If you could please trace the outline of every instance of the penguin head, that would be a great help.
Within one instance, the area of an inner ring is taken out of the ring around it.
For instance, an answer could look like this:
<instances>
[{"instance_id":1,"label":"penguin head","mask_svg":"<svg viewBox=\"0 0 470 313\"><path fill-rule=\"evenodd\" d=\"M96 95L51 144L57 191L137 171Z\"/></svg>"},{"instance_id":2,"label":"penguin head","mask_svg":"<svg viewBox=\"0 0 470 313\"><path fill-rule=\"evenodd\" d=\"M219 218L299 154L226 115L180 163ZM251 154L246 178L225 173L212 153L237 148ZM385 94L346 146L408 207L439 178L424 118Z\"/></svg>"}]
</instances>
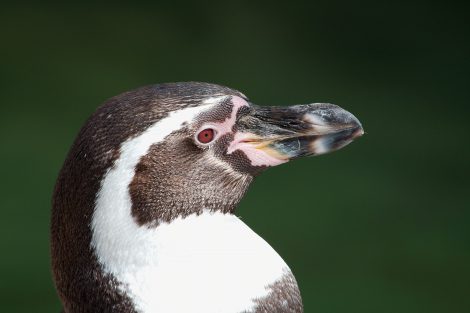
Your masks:
<instances>
[{"instance_id":1,"label":"penguin head","mask_svg":"<svg viewBox=\"0 0 470 313\"><path fill-rule=\"evenodd\" d=\"M364 133L361 124L352 114L335 105L321 103L280 107L267 107L254 105L245 95L235 90L212 84L194 82L166 84L146 87L122 94L109 100L95 112L80 133L75 144L78 155L74 156L72 166L81 172L75 174L98 177L101 182L101 190L95 190L95 197L107 195L103 200L109 203L116 194L127 193L135 220L140 224L148 225L171 221L175 217L198 213L205 209L232 212L240 201L254 177L270 167L282 164L299 157L321 154L339 149ZM119 169L111 179L104 174L111 169ZM83 173L94 168L101 169L89 174Z\"/></svg>"},{"instance_id":2,"label":"penguin head","mask_svg":"<svg viewBox=\"0 0 470 313\"><path fill-rule=\"evenodd\" d=\"M122 142L112 150L121 156L116 161L121 165L126 162L127 169L134 170L128 188L134 217L139 224L156 224L170 221L174 218L200 212L204 209L232 212L240 201L254 177L270 167L282 164L299 157L321 154L339 149L364 133L360 123L352 114L335 105L322 103L281 107L264 107L253 104L242 93L225 87L202 83L178 83L150 87L150 94L144 96L141 89L109 101L118 113L118 122L124 131L134 130L132 135L122 136ZM146 105L129 106L129 96L135 104L140 97ZM97 131L106 137L117 131L107 131ZM114 127L112 122L105 127Z\"/></svg>"}]
</instances>

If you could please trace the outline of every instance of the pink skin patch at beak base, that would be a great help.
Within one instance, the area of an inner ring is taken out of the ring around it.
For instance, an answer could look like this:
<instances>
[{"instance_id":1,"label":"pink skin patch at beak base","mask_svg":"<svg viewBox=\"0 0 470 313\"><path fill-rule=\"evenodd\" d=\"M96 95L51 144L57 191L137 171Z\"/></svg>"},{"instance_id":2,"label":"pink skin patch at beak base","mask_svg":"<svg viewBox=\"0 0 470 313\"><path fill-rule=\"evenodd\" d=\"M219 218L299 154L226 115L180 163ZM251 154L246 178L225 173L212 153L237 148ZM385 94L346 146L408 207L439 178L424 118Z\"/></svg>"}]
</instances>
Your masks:
<instances>
[{"instance_id":1,"label":"pink skin patch at beak base","mask_svg":"<svg viewBox=\"0 0 470 313\"><path fill-rule=\"evenodd\" d=\"M276 166L287 162L288 160L279 159L270 155L261 149L258 149L248 142L243 140L249 139L250 135L245 133L235 133L234 139L230 144L227 151L227 154L231 154L236 150L241 150L250 160L252 166ZM227 119L220 123L213 123L218 132L218 137L231 132L236 122L236 116L240 108L249 105L243 98L236 96L232 96L232 100L233 106L231 114Z\"/></svg>"},{"instance_id":2,"label":"pink skin patch at beak base","mask_svg":"<svg viewBox=\"0 0 470 313\"><path fill-rule=\"evenodd\" d=\"M274 166L282 164L288 162L288 160L283 160L272 156L263 150L257 148L251 143L245 140L252 138L252 135L245 133L236 133L233 140L228 147L227 154L230 154L237 150L241 151L248 157L251 162L251 166Z\"/></svg>"},{"instance_id":3,"label":"pink skin patch at beak base","mask_svg":"<svg viewBox=\"0 0 470 313\"><path fill-rule=\"evenodd\" d=\"M245 100L240 97L236 96L232 96L232 101L233 105L231 115L222 122L218 123L213 123L213 124L217 130L218 134L216 135L219 137L227 133L233 132L232 131L234 124L235 126L236 120L236 116L240 108L244 106L249 106L249 105Z\"/></svg>"}]
</instances>

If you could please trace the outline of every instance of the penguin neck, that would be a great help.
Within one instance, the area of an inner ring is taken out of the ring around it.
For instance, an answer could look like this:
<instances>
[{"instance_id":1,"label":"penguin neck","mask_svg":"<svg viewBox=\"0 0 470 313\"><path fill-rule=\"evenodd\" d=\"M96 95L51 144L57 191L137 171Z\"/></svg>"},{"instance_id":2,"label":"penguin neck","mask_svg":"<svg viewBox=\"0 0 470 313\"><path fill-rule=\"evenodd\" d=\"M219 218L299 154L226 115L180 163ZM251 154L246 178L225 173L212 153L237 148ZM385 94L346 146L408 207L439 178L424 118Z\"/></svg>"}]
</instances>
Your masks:
<instances>
[{"instance_id":1,"label":"penguin neck","mask_svg":"<svg viewBox=\"0 0 470 313\"><path fill-rule=\"evenodd\" d=\"M154 155L151 150L160 148L153 143L151 148L140 150L141 155L131 155L137 150L135 141L140 142L140 136L145 138L146 133L121 145L119 157L103 177L96 199L91 226L93 252L99 262L102 273L116 279L115 290L129 298L137 312L168 312L173 311L190 312L220 312L220 308L225 307L232 312L250 311L254 304L253 299L266 297L269 291L266 287L273 283L285 274L287 265L271 247L232 213L251 181L251 176L233 177L229 181L243 186L228 184L225 190L209 189L233 200L226 203L218 201L196 201L195 196L184 188L166 188L173 197L159 202L144 202L146 208L154 213L148 215L153 222L146 222L135 213L143 209L142 203L135 203L136 196L132 191L141 184L133 185L134 180L153 181L143 174L140 168L156 168L145 164L147 156ZM204 178L208 187L227 175L211 175ZM197 203L192 206L178 206L175 200L185 196L191 197L194 201L181 201L187 203ZM202 196L214 199L203 191L190 188ZM191 177L200 177L205 173L183 173ZM148 192L137 189L144 194L157 192L154 184ZM227 166L212 160L213 166ZM213 300L208 303L206 295L212 295ZM231 171L228 175L240 175ZM166 216L163 212L175 212ZM187 277L192 277L191 282L187 282ZM233 192L238 192L237 196L233 198ZM175 177L173 171L168 177ZM238 279L242 272L244 279ZM206 164L210 160L201 160ZM182 297L190 300L181 301ZM205 171L209 175L213 171ZM204 284L205 280L212 282Z\"/></svg>"},{"instance_id":2,"label":"penguin neck","mask_svg":"<svg viewBox=\"0 0 470 313\"><path fill-rule=\"evenodd\" d=\"M105 274L110 274L118 280L116 288L130 298L138 312L219 312L223 308L230 312L251 312L254 305L253 299L258 299L267 296L269 291L266 287L281 278L288 269L286 264L270 246L234 215L215 212L203 211L202 213L176 218L170 223L162 223L157 227L152 228L123 225L117 237L110 240L104 245L95 245L95 251Z\"/></svg>"}]
</instances>

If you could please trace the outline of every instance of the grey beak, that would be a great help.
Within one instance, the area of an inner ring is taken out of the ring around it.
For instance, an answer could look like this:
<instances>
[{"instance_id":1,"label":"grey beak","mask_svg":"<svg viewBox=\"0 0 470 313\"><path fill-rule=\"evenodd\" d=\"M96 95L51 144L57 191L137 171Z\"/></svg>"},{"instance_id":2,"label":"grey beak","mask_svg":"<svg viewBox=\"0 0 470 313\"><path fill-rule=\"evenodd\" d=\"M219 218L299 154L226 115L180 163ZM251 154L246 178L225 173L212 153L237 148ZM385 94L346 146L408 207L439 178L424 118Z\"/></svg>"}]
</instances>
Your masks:
<instances>
[{"instance_id":1,"label":"grey beak","mask_svg":"<svg viewBox=\"0 0 470 313\"><path fill-rule=\"evenodd\" d=\"M272 156L285 160L306 156L323 154L340 149L364 134L362 126L358 119L352 114L336 105L322 103L306 104L287 107L264 107L252 105L249 113L240 117L238 123L238 130L245 133L251 134L246 141L252 143L257 149L261 149Z\"/></svg>"}]
</instances>

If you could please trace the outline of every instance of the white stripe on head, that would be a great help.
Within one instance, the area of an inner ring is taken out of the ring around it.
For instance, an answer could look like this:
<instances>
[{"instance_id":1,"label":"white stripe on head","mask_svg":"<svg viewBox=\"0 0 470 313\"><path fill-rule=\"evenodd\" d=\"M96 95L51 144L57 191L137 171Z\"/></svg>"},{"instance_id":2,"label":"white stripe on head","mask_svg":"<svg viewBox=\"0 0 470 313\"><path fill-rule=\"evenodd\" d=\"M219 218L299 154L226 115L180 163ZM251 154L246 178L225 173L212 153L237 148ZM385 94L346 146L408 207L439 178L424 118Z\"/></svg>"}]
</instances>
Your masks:
<instances>
[{"instance_id":1,"label":"white stripe on head","mask_svg":"<svg viewBox=\"0 0 470 313\"><path fill-rule=\"evenodd\" d=\"M267 286L277 280L284 274L287 267L281 257L261 238L234 215L228 214L205 212L201 215L191 215L185 218L177 218L169 224L163 223L155 228L140 226L134 221L131 211L132 204L128 187L133 178L136 165L153 144L163 141L169 134L181 128L183 123L190 122L198 115L219 102L213 101L203 106L188 108L173 112L150 127L138 136L129 139L120 146L120 154L113 167L108 170L103 179L97 196L91 224L92 234L92 246L104 272L113 275L120 284L119 288L131 299L139 312L202 312L206 313L250 311L254 307L253 299L265 297L268 293Z\"/></svg>"},{"instance_id":2,"label":"white stripe on head","mask_svg":"<svg viewBox=\"0 0 470 313\"><path fill-rule=\"evenodd\" d=\"M148 153L149 148L154 144L161 142L171 133L181 128L183 123L190 121L200 113L210 108L214 104L208 104L203 106L193 107L171 112L168 117L161 119L138 136L129 139L121 145L119 158L115 161L114 166L107 171L101 183L101 187L97 195L91 226L92 230L92 245L100 262L107 267L108 272L114 272L119 269L111 267L119 264L123 258L130 258L135 257L135 263L140 259L141 248L138 241L142 240L146 241L146 229L138 226L134 221L131 214L132 204L128 188L135 174L135 168L141 157Z\"/></svg>"},{"instance_id":3,"label":"white stripe on head","mask_svg":"<svg viewBox=\"0 0 470 313\"><path fill-rule=\"evenodd\" d=\"M203 99L203 104L216 104L220 103L229 97L230 96L216 96L218 97L214 97L206 98L204 101Z\"/></svg>"}]
</instances>

